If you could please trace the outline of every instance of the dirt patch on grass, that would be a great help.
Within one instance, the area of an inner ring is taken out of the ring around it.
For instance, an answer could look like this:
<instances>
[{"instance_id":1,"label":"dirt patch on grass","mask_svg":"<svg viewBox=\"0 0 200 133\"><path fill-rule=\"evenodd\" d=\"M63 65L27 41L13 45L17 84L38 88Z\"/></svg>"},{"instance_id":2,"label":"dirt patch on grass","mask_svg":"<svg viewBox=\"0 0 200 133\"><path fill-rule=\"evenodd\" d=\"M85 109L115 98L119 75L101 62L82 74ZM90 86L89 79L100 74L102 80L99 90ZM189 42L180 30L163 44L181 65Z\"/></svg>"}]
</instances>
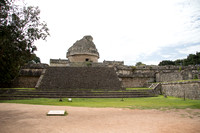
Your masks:
<instances>
[{"instance_id":1,"label":"dirt patch on grass","mask_svg":"<svg viewBox=\"0 0 200 133\"><path fill-rule=\"evenodd\" d=\"M22 104L14 104L0 103L0 132L3 133L67 133L65 132L74 133L125 133L167 133L171 132L182 133L200 133L200 110L197 109L193 110L189 109L181 110L169 110L165 111L155 110L146 110L115 108L96 108L78 107L56 106L29 105ZM46 116L46 113L50 110L66 110L69 114L66 116Z\"/></svg>"}]
</instances>

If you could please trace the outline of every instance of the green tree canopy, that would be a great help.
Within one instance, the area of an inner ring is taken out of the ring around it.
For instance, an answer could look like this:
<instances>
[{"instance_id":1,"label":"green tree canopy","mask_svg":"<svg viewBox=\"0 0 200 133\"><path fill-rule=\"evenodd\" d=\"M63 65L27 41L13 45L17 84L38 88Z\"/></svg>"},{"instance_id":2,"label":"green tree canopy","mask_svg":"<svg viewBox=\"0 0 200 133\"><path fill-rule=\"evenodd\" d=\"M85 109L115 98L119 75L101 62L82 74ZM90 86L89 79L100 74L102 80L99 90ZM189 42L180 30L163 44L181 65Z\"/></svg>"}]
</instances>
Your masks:
<instances>
[{"instance_id":1,"label":"green tree canopy","mask_svg":"<svg viewBox=\"0 0 200 133\"><path fill-rule=\"evenodd\" d=\"M10 83L11 80L16 77L18 73L21 66L25 63L33 59L34 55L34 51L38 50L34 44L35 41L41 39L45 40L46 38L49 34L49 29L47 28L47 24L44 22L40 22L40 16L39 18L40 11L38 7L24 7L16 6L14 2L7 0L1 0L0 5L1 6L0 11L0 74L0 84L6 83Z\"/></svg>"},{"instance_id":2,"label":"green tree canopy","mask_svg":"<svg viewBox=\"0 0 200 133\"><path fill-rule=\"evenodd\" d=\"M159 66L171 65L175 65L176 64L172 61L168 60L163 60L165 61L161 61L159 64Z\"/></svg>"},{"instance_id":3,"label":"green tree canopy","mask_svg":"<svg viewBox=\"0 0 200 133\"><path fill-rule=\"evenodd\" d=\"M142 63L143 62L138 62L137 61L136 66L142 66L147 65Z\"/></svg>"},{"instance_id":4,"label":"green tree canopy","mask_svg":"<svg viewBox=\"0 0 200 133\"><path fill-rule=\"evenodd\" d=\"M165 60L160 62L159 65L159 66L172 65L178 65L176 66L181 65L185 66L192 65L200 65L200 52L196 52L196 54L189 54L186 59L178 59L174 61Z\"/></svg>"}]
</instances>

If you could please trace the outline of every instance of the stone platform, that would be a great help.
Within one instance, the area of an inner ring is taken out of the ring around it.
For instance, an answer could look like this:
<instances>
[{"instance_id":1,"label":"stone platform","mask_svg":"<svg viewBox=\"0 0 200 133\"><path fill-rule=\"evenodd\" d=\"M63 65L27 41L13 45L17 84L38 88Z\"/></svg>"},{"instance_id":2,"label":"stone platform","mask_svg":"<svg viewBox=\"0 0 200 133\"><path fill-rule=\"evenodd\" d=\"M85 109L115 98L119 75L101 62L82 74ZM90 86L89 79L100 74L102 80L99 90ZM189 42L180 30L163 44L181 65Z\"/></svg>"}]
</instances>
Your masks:
<instances>
[{"instance_id":1,"label":"stone platform","mask_svg":"<svg viewBox=\"0 0 200 133\"><path fill-rule=\"evenodd\" d=\"M121 90L121 84L115 71L114 68L104 67L48 67L45 72L42 79L41 80L40 84L38 85L38 89L43 90L58 90L56 91L63 90L75 90L84 89L89 90L87 89L94 90Z\"/></svg>"}]
</instances>

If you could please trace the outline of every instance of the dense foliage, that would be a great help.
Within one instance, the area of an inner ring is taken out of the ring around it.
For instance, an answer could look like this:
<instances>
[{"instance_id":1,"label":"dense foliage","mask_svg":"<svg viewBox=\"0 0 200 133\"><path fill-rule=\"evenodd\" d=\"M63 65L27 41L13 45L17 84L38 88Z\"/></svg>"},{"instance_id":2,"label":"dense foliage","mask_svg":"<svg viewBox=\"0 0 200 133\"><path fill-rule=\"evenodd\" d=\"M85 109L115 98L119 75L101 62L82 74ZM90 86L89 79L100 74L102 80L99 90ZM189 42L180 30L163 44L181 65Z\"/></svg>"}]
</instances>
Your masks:
<instances>
[{"instance_id":1,"label":"dense foliage","mask_svg":"<svg viewBox=\"0 0 200 133\"><path fill-rule=\"evenodd\" d=\"M165 60L161 62L160 61L159 66L171 65L175 65L176 64L172 61L168 60Z\"/></svg>"},{"instance_id":2,"label":"dense foliage","mask_svg":"<svg viewBox=\"0 0 200 133\"><path fill-rule=\"evenodd\" d=\"M174 61L166 60L160 62L159 65L159 66L172 65L178 65L176 66L181 65L185 66L192 65L200 65L200 52L196 52L196 54L189 54L186 59L179 59Z\"/></svg>"},{"instance_id":3,"label":"dense foliage","mask_svg":"<svg viewBox=\"0 0 200 133\"><path fill-rule=\"evenodd\" d=\"M12 79L16 77L21 66L25 63L30 61L31 60L38 60L38 62L40 62L38 58L34 53L35 50L37 50L36 45L35 47L34 43L36 40L41 39L45 40L46 38L49 34L49 29L47 28L47 24L44 22L40 22L40 16L39 18L40 11L38 7L24 7L16 6L14 1L5 0L1 0L0 5L0 74L0 85L5 83L9 83Z\"/></svg>"}]
</instances>

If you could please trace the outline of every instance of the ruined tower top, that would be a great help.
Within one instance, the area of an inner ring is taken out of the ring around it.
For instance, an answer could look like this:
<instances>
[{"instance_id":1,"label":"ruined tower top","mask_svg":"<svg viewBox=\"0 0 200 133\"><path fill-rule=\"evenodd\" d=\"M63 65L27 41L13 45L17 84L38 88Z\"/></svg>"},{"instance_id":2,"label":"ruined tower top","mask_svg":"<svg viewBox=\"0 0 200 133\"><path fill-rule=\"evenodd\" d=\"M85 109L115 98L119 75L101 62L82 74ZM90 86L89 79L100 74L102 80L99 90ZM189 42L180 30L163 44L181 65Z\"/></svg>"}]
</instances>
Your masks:
<instances>
[{"instance_id":1,"label":"ruined tower top","mask_svg":"<svg viewBox=\"0 0 200 133\"><path fill-rule=\"evenodd\" d=\"M93 42L93 37L89 35L87 36L85 36L81 39L75 42L68 50L67 54L67 58L68 58L70 62L86 62L84 61L98 62L99 54L94 43Z\"/></svg>"}]
</instances>

